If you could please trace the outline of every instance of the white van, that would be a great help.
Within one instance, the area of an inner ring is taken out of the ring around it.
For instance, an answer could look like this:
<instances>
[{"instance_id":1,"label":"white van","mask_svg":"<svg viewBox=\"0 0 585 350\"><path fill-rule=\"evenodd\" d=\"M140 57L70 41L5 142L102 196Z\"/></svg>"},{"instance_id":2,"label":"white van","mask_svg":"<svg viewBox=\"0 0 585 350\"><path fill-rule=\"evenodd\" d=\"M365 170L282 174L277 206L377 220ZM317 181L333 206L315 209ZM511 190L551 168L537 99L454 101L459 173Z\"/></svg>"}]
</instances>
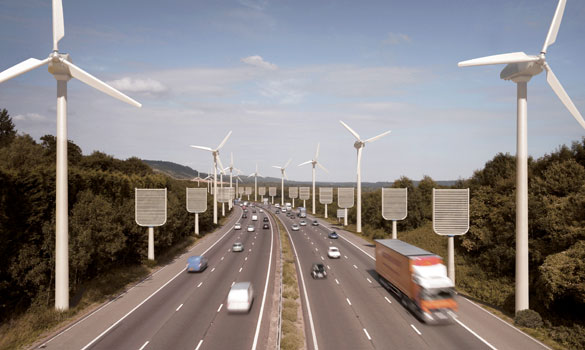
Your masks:
<instances>
[{"instance_id":1,"label":"white van","mask_svg":"<svg viewBox=\"0 0 585 350\"><path fill-rule=\"evenodd\" d=\"M251 282L238 282L233 285L230 290L227 299L227 308L228 312L249 312L250 309L253 302L254 296L253 288Z\"/></svg>"},{"instance_id":2,"label":"white van","mask_svg":"<svg viewBox=\"0 0 585 350\"><path fill-rule=\"evenodd\" d=\"M258 220L258 216L257 215L253 215L252 217L252 221L257 221Z\"/></svg>"}]
</instances>

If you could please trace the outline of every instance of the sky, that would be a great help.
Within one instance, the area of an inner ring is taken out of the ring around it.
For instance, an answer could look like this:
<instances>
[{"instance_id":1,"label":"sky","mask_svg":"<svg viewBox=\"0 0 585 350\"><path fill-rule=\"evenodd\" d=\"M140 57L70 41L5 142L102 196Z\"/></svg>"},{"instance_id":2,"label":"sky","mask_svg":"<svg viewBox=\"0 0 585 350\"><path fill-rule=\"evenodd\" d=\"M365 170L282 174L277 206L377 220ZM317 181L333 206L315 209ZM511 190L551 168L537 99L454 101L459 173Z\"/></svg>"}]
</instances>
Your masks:
<instances>
[{"instance_id":1,"label":"sky","mask_svg":"<svg viewBox=\"0 0 585 350\"><path fill-rule=\"evenodd\" d=\"M134 156L144 159L171 161L207 172L213 166L211 153L188 147L195 144L215 148L230 130L234 132L219 154L226 167L233 152L234 165L247 175L253 172L257 162L261 175L279 177L281 172L271 166L292 161L286 172L290 180L311 180L311 165L297 165L313 158L320 142L319 160L329 173L317 168L317 181L353 181L356 175L356 153L353 136L339 123L340 119L352 127L364 140L391 129L392 133L365 146L362 161L362 181L392 181L403 175L416 180L428 175L437 180L468 178L499 152L516 154L516 85L498 77L504 66L456 67L459 61L496 54L521 51L534 56L540 52L557 4L557 0L373 1L167 0L81 1L63 0L65 36L59 43L60 52L68 52L76 65L144 104L139 110L72 79L68 86L68 137L89 154L96 150L124 159ZM44 60L52 50L52 17L50 0L0 0L0 72L31 57ZM0 85L0 108L7 108L18 130L38 139L44 134L56 134L56 83L44 66ZM543 72L528 83L528 153L538 158L585 136L583 130L547 85ZM569 0L556 43L547 51L547 61L580 111L585 115L585 1Z\"/></svg>"}]
</instances>

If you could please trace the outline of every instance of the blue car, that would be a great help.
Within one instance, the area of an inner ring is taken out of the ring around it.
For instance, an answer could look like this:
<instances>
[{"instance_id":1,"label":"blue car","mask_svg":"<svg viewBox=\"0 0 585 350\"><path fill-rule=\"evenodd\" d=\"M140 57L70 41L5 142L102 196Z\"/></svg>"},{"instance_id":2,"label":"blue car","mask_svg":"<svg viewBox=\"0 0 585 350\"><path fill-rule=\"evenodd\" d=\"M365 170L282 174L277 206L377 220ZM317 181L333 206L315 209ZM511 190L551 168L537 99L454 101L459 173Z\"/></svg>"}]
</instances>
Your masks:
<instances>
[{"instance_id":1,"label":"blue car","mask_svg":"<svg viewBox=\"0 0 585 350\"><path fill-rule=\"evenodd\" d=\"M339 235L338 237L338 234L334 231L332 232L327 236L331 239L338 239Z\"/></svg>"},{"instance_id":2,"label":"blue car","mask_svg":"<svg viewBox=\"0 0 585 350\"><path fill-rule=\"evenodd\" d=\"M187 272L200 272L204 270L207 267L208 263L208 259L204 257L200 256L192 256L188 258L188 260L186 268Z\"/></svg>"}]
</instances>

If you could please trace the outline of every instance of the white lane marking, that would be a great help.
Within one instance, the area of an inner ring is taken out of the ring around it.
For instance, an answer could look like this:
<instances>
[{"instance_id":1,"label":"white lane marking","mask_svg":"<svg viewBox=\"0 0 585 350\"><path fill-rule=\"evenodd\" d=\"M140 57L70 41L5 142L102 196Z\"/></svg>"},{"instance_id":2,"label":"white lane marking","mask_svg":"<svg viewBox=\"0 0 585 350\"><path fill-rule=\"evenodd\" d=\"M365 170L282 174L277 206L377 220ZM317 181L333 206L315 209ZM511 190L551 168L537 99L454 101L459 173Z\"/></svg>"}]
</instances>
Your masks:
<instances>
[{"instance_id":1,"label":"white lane marking","mask_svg":"<svg viewBox=\"0 0 585 350\"><path fill-rule=\"evenodd\" d=\"M247 261L248 257L245 257L245 261Z\"/></svg>"},{"instance_id":2,"label":"white lane marking","mask_svg":"<svg viewBox=\"0 0 585 350\"><path fill-rule=\"evenodd\" d=\"M212 272L216 269L214 268L216 267L212 268L211 272Z\"/></svg>"},{"instance_id":3,"label":"white lane marking","mask_svg":"<svg viewBox=\"0 0 585 350\"><path fill-rule=\"evenodd\" d=\"M411 327L415 330L418 335L422 335L422 333L412 324L411 323Z\"/></svg>"},{"instance_id":4,"label":"white lane marking","mask_svg":"<svg viewBox=\"0 0 585 350\"><path fill-rule=\"evenodd\" d=\"M285 225L285 229L289 235L292 245L297 263L297 266L299 270L299 274L301 278L303 289L304 296L309 317L310 326L312 335L312 339L315 350L319 350L316 336L314 324L311 311L310 303L308 298L308 294L306 290L306 286L304 280L304 276L295 246L289 231Z\"/></svg>"},{"instance_id":5,"label":"white lane marking","mask_svg":"<svg viewBox=\"0 0 585 350\"><path fill-rule=\"evenodd\" d=\"M239 272L241 272L243 268L242 266L239 270Z\"/></svg>"},{"instance_id":6,"label":"white lane marking","mask_svg":"<svg viewBox=\"0 0 585 350\"><path fill-rule=\"evenodd\" d=\"M323 255L322 257L321 255L321 259L324 261Z\"/></svg>"},{"instance_id":7,"label":"white lane marking","mask_svg":"<svg viewBox=\"0 0 585 350\"><path fill-rule=\"evenodd\" d=\"M271 234L270 257L266 276L266 280L261 308L260 309L260 316L257 324L252 350L255 350L257 345L260 329L261 324L263 316L263 312L265 304L267 293L271 266L273 246L274 233L273 228L274 224L270 221L271 225L270 226ZM270 216L268 220L271 220Z\"/></svg>"},{"instance_id":8,"label":"white lane marking","mask_svg":"<svg viewBox=\"0 0 585 350\"><path fill-rule=\"evenodd\" d=\"M226 251L230 252L231 250L231 248L230 248Z\"/></svg>"},{"instance_id":9,"label":"white lane marking","mask_svg":"<svg viewBox=\"0 0 585 350\"><path fill-rule=\"evenodd\" d=\"M354 263L353 267L356 269L358 268Z\"/></svg>"},{"instance_id":10,"label":"white lane marking","mask_svg":"<svg viewBox=\"0 0 585 350\"><path fill-rule=\"evenodd\" d=\"M471 333L476 337L490 348L493 350L497 350L496 348L489 343L476 333L460 321L456 318L454 318L455 321Z\"/></svg>"},{"instance_id":11,"label":"white lane marking","mask_svg":"<svg viewBox=\"0 0 585 350\"><path fill-rule=\"evenodd\" d=\"M147 345L149 342L150 341L146 341L143 345L139 350L143 350Z\"/></svg>"},{"instance_id":12,"label":"white lane marking","mask_svg":"<svg viewBox=\"0 0 585 350\"><path fill-rule=\"evenodd\" d=\"M250 247L249 251L250 253L252 249Z\"/></svg>"},{"instance_id":13,"label":"white lane marking","mask_svg":"<svg viewBox=\"0 0 585 350\"><path fill-rule=\"evenodd\" d=\"M203 283L204 282L200 282L197 286L198 289Z\"/></svg>"},{"instance_id":14,"label":"white lane marking","mask_svg":"<svg viewBox=\"0 0 585 350\"><path fill-rule=\"evenodd\" d=\"M327 268L330 269L330 267L331 266L327 265Z\"/></svg>"},{"instance_id":15,"label":"white lane marking","mask_svg":"<svg viewBox=\"0 0 585 350\"><path fill-rule=\"evenodd\" d=\"M312 246L314 243L315 242L311 242Z\"/></svg>"},{"instance_id":16,"label":"white lane marking","mask_svg":"<svg viewBox=\"0 0 585 350\"><path fill-rule=\"evenodd\" d=\"M340 284L338 280L336 278L335 280L338 285Z\"/></svg>"},{"instance_id":17,"label":"white lane marking","mask_svg":"<svg viewBox=\"0 0 585 350\"><path fill-rule=\"evenodd\" d=\"M182 308L183 304L182 304L175 310L178 311Z\"/></svg>"},{"instance_id":18,"label":"white lane marking","mask_svg":"<svg viewBox=\"0 0 585 350\"><path fill-rule=\"evenodd\" d=\"M223 261L224 260L224 256L222 256L221 260Z\"/></svg>"},{"instance_id":19,"label":"white lane marking","mask_svg":"<svg viewBox=\"0 0 585 350\"><path fill-rule=\"evenodd\" d=\"M252 245L254 245L254 242L252 242Z\"/></svg>"},{"instance_id":20,"label":"white lane marking","mask_svg":"<svg viewBox=\"0 0 585 350\"><path fill-rule=\"evenodd\" d=\"M366 278L369 283L371 284L373 282L368 278Z\"/></svg>"},{"instance_id":21,"label":"white lane marking","mask_svg":"<svg viewBox=\"0 0 585 350\"><path fill-rule=\"evenodd\" d=\"M317 252L318 250L318 248L314 248L316 249Z\"/></svg>"},{"instance_id":22,"label":"white lane marking","mask_svg":"<svg viewBox=\"0 0 585 350\"><path fill-rule=\"evenodd\" d=\"M387 302L391 304L392 303L387 297L383 297L385 298Z\"/></svg>"},{"instance_id":23,"label":"white lane marking","mask_svg":"<svg viewBox=\"0 0 585 350\"><path fill-rule=\"evenodd\" d=\"M203 339L201 339L196 348L195 349L195 350L199 350L199 349L201 346L203 342Z\"/></svg>"},{"instance_id":24,"label":"white lane marking","mask_svg":"<svg viewBox=\"0 0 585 350\"><path fill-rule=\"evenodd\" d=\"M218 312L222 309L223 305L223 302L219 307L217 311Z\"/></svg>"},{"instance_id":25,"label":"white lane marking","mask_svg":"<svg viewBox=\"0 0 585 350\"><path fill-rule=\"evenodd\" d=\"M235 281L233 281L231 286L233 286L235 283Z\"/></svg>"},{"instance_id":26,"label":"white lane marking","mask_svg":"<svg viewBox=\"0 0 585 350\"><path fill-rule=\"evenodd\" d=\"M363 330L366 335L368 339L369 340L371 341L372 340L369 334L365 328L363 328Z\"/></svg>"},{"instance_id":27,"label":"white lane marking","mask_svg":"<svg viewBox=\"0 0 585 350\"><path fill-rule=\"evenodd\" d=\"M345 259L349 259L348 258L345 254L344 257Z\"/></svg>"},{"instance_id":28,"label":"white lane marking","mask_svg":"<svg viewBox=\"0 0 585 350\"><path fill-rule=\"evenodd\" d=\"M346 298L347 302L350 306L352 305L349 299L350 298Z\"/></svg>"}]
</instances>

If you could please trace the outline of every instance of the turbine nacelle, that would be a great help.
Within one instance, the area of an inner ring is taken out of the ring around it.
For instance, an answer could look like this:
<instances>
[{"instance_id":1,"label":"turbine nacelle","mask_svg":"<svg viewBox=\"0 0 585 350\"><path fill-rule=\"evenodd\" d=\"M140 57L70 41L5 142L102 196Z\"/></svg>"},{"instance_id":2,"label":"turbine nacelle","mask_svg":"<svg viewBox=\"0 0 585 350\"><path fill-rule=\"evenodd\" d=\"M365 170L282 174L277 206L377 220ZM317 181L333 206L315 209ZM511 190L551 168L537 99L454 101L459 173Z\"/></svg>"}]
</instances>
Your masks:
<instances>
[{"instance_id":1,"label":"turbine nacelle","mask_svg":"<svg viewBox=\"0 0 585 350\"><path fill-rule=\"evenodd\" d=\"M365 142L360 141L356 141L354 144L354 146L357 150L358 149L365 147Z\"/></svg>"},{"instance_id":2,"label":"turbine nacelle","mask_svg":"<svg viewBox=\"0 0 585 350\"><path fill-rule=\"evenodd\" d=\"M69 55L70 54L60 54L56 51L55 51L49 56L50 60L48 64L48 72L52 74L58 80L70 80L72 77L69 67L62 62L65 61L73 63Z\"/></svg>"},{"instance_id":3,"label":"turbine nacelle","mask_svg":"<svg viewBox=\"0 0 585 350\"><path fill-rule=\"evenodd\" d=\"M534 76L540 74L543 70L543 64L538 61L536 62L530 62L510 63L502 70L500 74L500 78L504 80L511 80L516 83L521 82L527 82Z\"/></svg>"}]
</instances>

